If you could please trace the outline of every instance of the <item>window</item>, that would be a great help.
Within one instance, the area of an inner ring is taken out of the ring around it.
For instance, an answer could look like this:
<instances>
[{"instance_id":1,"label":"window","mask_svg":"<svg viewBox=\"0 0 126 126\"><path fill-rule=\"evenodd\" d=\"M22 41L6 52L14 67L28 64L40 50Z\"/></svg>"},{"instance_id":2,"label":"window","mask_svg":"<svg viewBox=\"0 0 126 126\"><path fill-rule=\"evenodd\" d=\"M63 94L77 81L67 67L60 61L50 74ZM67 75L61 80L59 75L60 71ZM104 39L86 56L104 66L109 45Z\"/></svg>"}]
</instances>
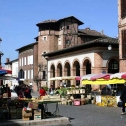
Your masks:
<instances>
[{"instance_id":1,"label":"window","mask_svg":"<svg viewBox=\"0 0 126 126\"><path fill-rule=\"evenodd\" d=\"M20 57L20 62L19 66L21 66L21 59Z\"/></svg>"},{"instance_id":2,"label":"window","mask_svg":"<svg viewBox=\"0 0 126 126\"><path fill-rule=\"evenodd\" d=\"M126 58L126 30L122 30L121 32L122 40L122 58Z\"/></svg>"},{"instance_id":3,"label":"window","mask_svg":"<svg viewBox=\"0 0 126 126\"><path fill-rule=\"evenodd\" d=\"M70 40L66 40L66 44L69 45L71 44Z\"/></svg>"},{"instance_id":4,"label":"window","mask_svg":"<svg viewBox=\"0 0 126 126\"><path fill-rule=\"evenodd\" d=\"M24 57L24 65L26 65L26 57Z\"/></svg>"},{"instance_id":5,"label":"window","mask_svg":"<svg viewBox=\"0 0 126 126\"><path fill-rule=\"evenodd\" d=\"M46 41L47 40L47 36L43 36L42 39L42 40Z\"/></svg>"},{"instance_id":6,"label":"window","mask_svg":"<svg viewBox=\"0 0 126 126\"><path fill-rule=\"evenodd\" d=\"M58 45L61 45L61 38L59 36L58 41Z\"/></svg>"},{"instance_id":7,"label":"window","mask_svg":"<svg viewBox=\"0 0 126 126\"><path fill-rule=\"evenodd\" d=\"M33 79L33 68L31 71L31 79Z\"/></svg>"},{"instance_id":8,"label":"window","mask_svg":"<svg viewBox=\"0 0 126 126\"><path fill-rule=\"evenodd\" d=\"M30 58L30 64L33 64L33 55L31 55Z\"/></svg>"},{"instance_id":9,"label":"window","mask_svg":"<svg viewBox=\"0 0 126 126\"><path fill-rule=\"evenodd\" d=\"M126 0L121 0L121 18L125 18L126 16Z\"/></svg>"},{"instance_id":10,"label":"window","mask_svg":"<svg viewBox=\"0 0 126 126\"><path fill-rule=\"evenodd\" d=\"M46 41L46 37L44 37L44 41Z\"/></svg>"},{"instance_id":11,"label":"window","mask_svg":"<svg viewBox=\"0 0 126 126\"><path fill-rule=\"evenodd\" d=\"M23 56L22 59L22 67L24 65L23 62Z\"/></svg>"},{"instance_id":12,"label":"window","mask_svg":"<svg viewBox=\"0 0 126 126\"><path fill-rule=\"evenodd\" d=\"M67 26L67 29L69 29L69 26Z\"/></svg>"},{"instance_id":13,"label":"window","mask_svg":"<svg viewBox=\"0 0 126 126\"><path fill-rule=\"evenodd\" d=\"M26 79L26 69L24 72L24 79Z\"/></svg>"},{"instance_id":14,"label":"window","mask_svg":"<svg viewBox=\"0 0 126 126\"><path fill-rule=\"evenodd\" d=\"M46 72L44 70L43 73L43 77L41 78L46 79L45 76L46 76Z\"/></svg>"},{"instance_id":15,"label":"window","mask_svg":"<svg viewBox=\"0 0 126 126\"><path fill-rule=\"evenodd\" d=\"M30 70L28 70L28 79L30 79Z\"/></svg>"}]
</instances>

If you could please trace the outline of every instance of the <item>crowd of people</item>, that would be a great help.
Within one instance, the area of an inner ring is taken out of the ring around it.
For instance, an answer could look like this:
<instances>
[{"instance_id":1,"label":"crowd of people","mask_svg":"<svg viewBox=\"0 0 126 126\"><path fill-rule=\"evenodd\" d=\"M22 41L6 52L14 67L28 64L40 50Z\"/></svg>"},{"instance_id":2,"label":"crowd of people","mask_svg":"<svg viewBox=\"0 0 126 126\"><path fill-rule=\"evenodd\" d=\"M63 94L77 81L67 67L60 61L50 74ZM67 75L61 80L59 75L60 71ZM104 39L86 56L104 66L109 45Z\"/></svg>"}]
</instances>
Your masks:
<instances>
[{"instance_id":1,"label":"crowd of people","mask_svg":"<svg viewBox=\"0 0 126 126\"><path fill-rule=\"evenodd\" d=\"M9 89L11 88L7 85L9 84L4 85L0 86L0 95L1 99L3 97L11 97L11 90L14 90L18 97L21 98L32 98L31 91L31 90L30 86L24 85L26 86L14 86L14 89Z\"/></svg>"}]
</instances>

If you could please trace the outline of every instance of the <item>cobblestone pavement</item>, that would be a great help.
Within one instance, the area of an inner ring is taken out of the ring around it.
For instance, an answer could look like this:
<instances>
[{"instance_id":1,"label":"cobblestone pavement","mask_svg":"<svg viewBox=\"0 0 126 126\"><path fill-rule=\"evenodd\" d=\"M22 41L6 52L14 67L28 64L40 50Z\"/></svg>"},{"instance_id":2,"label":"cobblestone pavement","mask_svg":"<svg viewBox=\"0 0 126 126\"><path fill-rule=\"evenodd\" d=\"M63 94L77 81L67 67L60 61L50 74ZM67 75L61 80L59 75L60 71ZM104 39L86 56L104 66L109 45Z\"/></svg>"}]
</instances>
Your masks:
<instances>
[{"instance_id":1,"label":"cobblestone pavement","mask_svg":"<svg viewBox=\"0 0 126 126\"><path fill-rule=\"evenodd\" d=\"M90 125L97 126L122 126L126 125L126 115L121 115L121 108L115 107L101 107L91 104L86 104L88 105L77 106L61 105L59 105L60 115L62 116L69 117L72 126L92 126ZM48 105L49 111L54 112L50 110L54 110L55 105L53 104ZM38 93L33 93L34 96L38 95Z\"/></svg>"},{"instance_id":2,"label":"cobblestone pavement","mask_svg":"<svg viewBox=\"0 0 126 126\"><path fill-rule=\"evenodd\" d=\"M93 126L91 125L96 126L122 126L126 125L126 115L121 115L121 109L117 107L101 107L91 104L86 104L88 105L77 106L61 105L59 105L60 113L61 116L69 117L69 118L71 122L71 126ZM48 110L53 110L55 106L52 104L50 104L48 108L50 109Z\"/></svg>"}]
</instances>

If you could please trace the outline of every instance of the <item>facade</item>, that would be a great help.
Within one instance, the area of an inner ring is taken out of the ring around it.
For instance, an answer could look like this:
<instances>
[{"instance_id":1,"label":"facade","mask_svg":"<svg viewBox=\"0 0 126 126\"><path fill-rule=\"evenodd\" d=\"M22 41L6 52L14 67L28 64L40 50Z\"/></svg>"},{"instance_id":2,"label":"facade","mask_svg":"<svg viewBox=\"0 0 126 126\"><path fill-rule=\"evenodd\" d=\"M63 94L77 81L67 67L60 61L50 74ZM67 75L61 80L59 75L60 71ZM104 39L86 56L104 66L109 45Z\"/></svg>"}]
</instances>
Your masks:
<instances>
[{"instance_id":1,"label":"facade","mask_svg":"<svg viewBox=\"0 0 126 126\"><path fill-rule=\"evenodd\" d=\"M126 1L124 0L118 0L118 27L119 31L118 29L119 34L118 32L119 38L119 56L120 68L120 72L126 72Z\"/></svg>"},{"instance_id":2,"label":"facade","mask_svg":"<svg viewBox=\"0 0 126 126\"><path fill-rule=\"evenodd\" d=\"M49 81L49 79L53 77L72 76L81 76L86 74L95 73L115 73L119 71L119 64L118 43L118 39L116 38L112 38L107 36L102 32L98 32L94 30L92 30L89 28L81 29L77 28L84 23L73 16L70 16L70 17L63 18L58 20L47 20L36 24L38 28L38 36L35 38L36 42L20 48L15 51L19 51L19 75L18 75L20 79L24 79L24 82L28 84L32 81L34 83L42 85L47 85L53 84L55 88L59 85L57 81ZM29 78L30 72L31 74L33 69L33 77ZM68 81L69 85L70 85L76 82ZM28 57L31 56L32 55L31 61L29 64L29 60ZM112 50L108 50L108 46L112 46Z\"/></svg>"},{"instance_id":3,"label":"facade","mask_svg":"<svg viewBox=\"0 0 126 126\"><path fill-rule=\"evenodd\" d=\"M18 64L18 74L19 84L24 84L28 85L32 83L34 90L36 90L37 86L36 88L36 84L34 84L34 77L37 76L38 70L38 52L37 54L38 48L37 50L38 46L38 44L39 43L36 42L32 43L23 47L20 48L15 51L18 51L18 56L19 54L18 59L19 59Z\"/></svg>"},{"instance_id":4,"label":"facade","mask_svg":"<svg viewBox=\"0 0 126 126\"><path fill-rule=\"evenodd\" d=\"M6 58L6 62L4 68L4 69L9 70L13 71L12 72L12 74L7 74L5 75L10 76L18 78L18 59L17 59L10 61L10 59L8 58ZM18 80L16 79L13 79L9 80L4 80L4 84L8 84L9 86L18 85Z\"/></svg>"},{"instance_id":5,"label":"facade","mask_svg":"<svg viewBox=\"0 0 126 126\"><path fill-rule=\"evenodd\" d=\"M58 87L60 83L60 81L59 80L51 81L49 80L50 78L66 76L82 76L87 74L104 73L116 73L119 71L118 46L118 40L116 39L113 40L111 39L106 42L106 39L103 39L103 38L96 41L95 40L88 43L88 44L86 43L70 48L62 50L44 54L45 57L49 57L47 58L48 62L48 81L49 85L53 84L54 87ZM72 85L76 85L77 82L74 80L66 80L65 83L67 83L68 86ZM112 50L108 50L107 45L108 47L111 42L112 48L113 46ZM101 41L102 39L102 43Z\"/></svg>"},{"instance_id":6,"label":"facade","mask_svg":"<svg viewBox=\"0 0 126 126\"><path fill-rule=\"evenodd\" d=\"M72 16L57 20L59 21L53 20L49 20L36 24L39 28L38 44L39 46L38 50L39 54L37 55L42 54L43 57L39 57L39 61L46 64L45 58L48 62L47 64L48 72L47 79L49 85L53 83L54 87L58 87L58 81L49 81L49 79L53 77L72 76L82 76L86 74L97 73L115 73L119 71L119 64L118 43L118 39L109 37L103 34L103 32L98 32L89 28L83 29L78 29L78 26L83 24L83 22L82 22L73 16ZM77 82L71 82L73 81L67 80L68 85L74 84ZM108 46L112 45L112 51L108 50Z\"/></svg>"}]
</instances>

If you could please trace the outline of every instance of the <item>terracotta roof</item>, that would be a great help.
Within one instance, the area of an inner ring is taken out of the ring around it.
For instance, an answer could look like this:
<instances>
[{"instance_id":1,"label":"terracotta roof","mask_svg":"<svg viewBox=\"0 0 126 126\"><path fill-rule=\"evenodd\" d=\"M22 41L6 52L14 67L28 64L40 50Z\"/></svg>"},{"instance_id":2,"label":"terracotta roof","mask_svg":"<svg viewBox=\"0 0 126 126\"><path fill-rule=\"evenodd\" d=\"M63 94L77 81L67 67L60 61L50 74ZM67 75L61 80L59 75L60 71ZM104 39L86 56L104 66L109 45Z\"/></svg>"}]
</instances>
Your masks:
<instances>
[{"instance_id":1,"label":"terracotta roof","mask_svg":"<svg viewBox=\"0 0 126 126\"><path fill-rule=\"evenodd\" d=\"M95 42L99 42L110 43L118 43L118 38L115 38L107 37L105 38L100 38L95 40Z\"/></svg>"},{"instance_id":2,"label":"terracotta roof","mask_svg":"<svg viewBox=\"0 0 126 126\"><path fill-rule=\"evenodd\" d=\"M84 29L79 29L79 31L87 35L96 36L103 36L106 37L104 36L108 37L102 33L95 30L91 30L90 28L86 28Z\"/></svg>"},{"instance_id":3,"label":"terracotta roof","mask_svg":"<svg viewBox=\"0 0 126 126\"><path fill-rule=\"evenodd\" d=\"M36 24L38 27L40 24L49 23L57 23L63 20L65 20L69 18L73 18L78 21L79 26L80 25L85 24L73 16L68 16L70 17L61 18L63 19L56 20L50 19L52 20L46 20Z\"/></svg>"},{"instance_id":4,"label":"terracotta roof","mask_svg":"<svg viewBox=\"0 0 126 126\"><path fill-rule=\"evenodd\" d=\"M32 46L38 43L39 42L33 42L35 43L31 43L29 44L24 46L17 49L15 50L17 51L21 50L30 46Z\"/></svg>"},{"instance_id":5,"label":"terracotta roof","mask_svg":"<svg viewBox=\"0 0 126 126\"><path fill-rule=\"evenodd\" d=\"M51 20L53 19L49 20L46 20L39 23L46 23L57 22L57 20Z\"/></svg>"},{"instance_id":6,"label":"terracotta roof","mask_svg":"<svg viewBox=\"0 0 126 126\"><path fill-rule=\"evenodd\" d=\"M58 20L58 22L69 18L73 18L78 21L79 26L80 25L84 24L84 23L75 17L73 16L68 16L70 17L66 17Z\"/></svg>"},{"instance_id":7,"label":"terracotta roof","mask_svg":"<svg viewBox=\"0 0 126 126\"><path fill-rule=\"evenodd\" d=\"M109 43L110 45L111 43L112 47L119 48L118 45L119 47L118 40L117 38L113 38L107 37L105 38L101 38L90 41L79 45L71 46L73 47L64 48L64 49L51 52L43 54L43 56L50 56L59 55L65 53L70 52L74 51L73 52L78 50L90 48L88 47L95 47L93 46L98 47L108 47Z\"/></svg>"}]
</instances>

